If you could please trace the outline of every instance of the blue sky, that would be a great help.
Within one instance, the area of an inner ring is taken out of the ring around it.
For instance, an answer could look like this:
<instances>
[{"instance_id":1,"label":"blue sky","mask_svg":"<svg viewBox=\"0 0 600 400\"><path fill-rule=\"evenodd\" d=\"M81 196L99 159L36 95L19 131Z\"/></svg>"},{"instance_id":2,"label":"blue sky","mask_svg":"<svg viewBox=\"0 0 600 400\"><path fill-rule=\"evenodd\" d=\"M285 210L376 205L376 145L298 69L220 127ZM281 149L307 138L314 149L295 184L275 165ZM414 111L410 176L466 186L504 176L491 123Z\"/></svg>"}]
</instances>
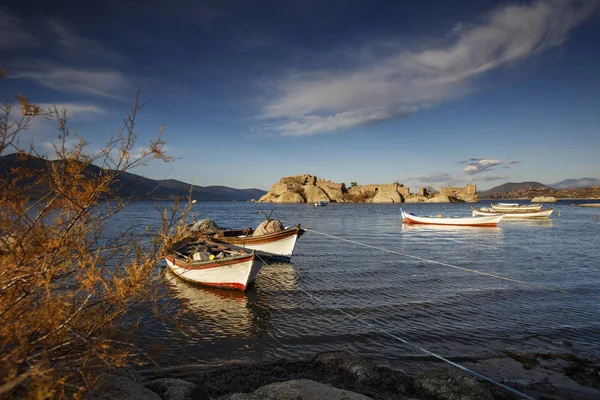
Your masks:
<instances>
[{"instance_id":1,"label":"blue sky","mask_svg":"<svg viewBox=\"0 0 600 400\"><path fill-rule=\"evenodd\" d=\"M569 178L600 177L600 2L593 0L492 1L488 0L434 1L171 1L111 0L103 2L6 2L0 5L0 63L10 71L1 84L2 94L15 95L22 90L32 102L60 105L70 112L70 127L90 142L90 150L101 145L129 109L137 87L142 84L143 109L139 119L140 145L155 136L163 124L168 152L178 159L171 163L154 162L133 172L157 179L172 178L196 184L267 189L283 176L308 173L338 182L379 183L402 182L411 187L475 184L482 190L507 182L536 181L549 184ZM37 120L21 142L31 140L42 150L56 137L51 123Z\"/></svg>"}]
</instances>

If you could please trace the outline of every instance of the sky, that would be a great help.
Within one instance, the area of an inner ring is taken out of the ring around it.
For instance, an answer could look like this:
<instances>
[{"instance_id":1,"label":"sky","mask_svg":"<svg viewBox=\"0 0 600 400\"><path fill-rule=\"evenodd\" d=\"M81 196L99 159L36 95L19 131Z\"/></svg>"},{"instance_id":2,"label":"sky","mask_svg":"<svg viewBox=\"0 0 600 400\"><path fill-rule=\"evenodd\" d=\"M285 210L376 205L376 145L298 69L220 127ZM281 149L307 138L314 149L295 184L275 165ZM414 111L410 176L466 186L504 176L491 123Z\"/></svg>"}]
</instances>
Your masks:
<instances>
[{"instance_id":1,"label":"sky","mask_svg":"<svg viewBox=\"0 0 600 400\"><path fill-rule=\"evenodd\" d=\"M88 141L90 153L98 148L120 127L140 86L143 105L138 121L140 147L155 137L163 124L167 153L176 159L170 163L154 161L132 172L156 179L175 179L203 186L213 185L267 189L282 177L307 173L337 182L366 184L401 182L415 191L421 187L461 186L474 182L480 191L508 182L536 181L549 184L572 178L600 178L600 1L592 0L493 1L489 0L415 0L393 1L325 0L283 1L155 0L30 2L4 0L0 4L0 64L9 70L0 84L0 94L12 97L22 91L33 103L67 109L70 128ZM56 128L52 121L37 119L21 139L21 147L32 141L40 152L46 151L56 139Z\"/></svg>"}]
</instances>

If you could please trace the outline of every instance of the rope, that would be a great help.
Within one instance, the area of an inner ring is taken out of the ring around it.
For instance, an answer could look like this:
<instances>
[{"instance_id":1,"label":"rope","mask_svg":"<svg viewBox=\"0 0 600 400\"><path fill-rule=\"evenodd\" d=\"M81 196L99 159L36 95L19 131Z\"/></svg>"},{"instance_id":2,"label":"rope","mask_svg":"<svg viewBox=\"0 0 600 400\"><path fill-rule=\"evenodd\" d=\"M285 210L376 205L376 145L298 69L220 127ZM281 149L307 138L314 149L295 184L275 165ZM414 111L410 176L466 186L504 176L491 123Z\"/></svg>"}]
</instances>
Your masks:
<instances>
[{"instance_id":1,"label":"rope","mask_svg":"<svg viewBox=\"0 0 600 400\"><path fill-rule=\"evenodd\" d=\"M531 400L535 400L534 398L523 393L517 390L492 379L473 370L426 349L406 339L402 338L364 320L357 316L335 306L328 305L329 307L347 316L351 319L355 320L376 331L399 341L404 344L414 348L426 354L436 358L479 378L513 393L523 398ZM296 285L296 289L305 294L314 300L322 304L326 304L324 301L300 287L299 285ZM271 267L265 259L256 254L264 265Z\"/></svg>"},{"instance_id":2,"label":"rope","mask_svg":"<svg viewBox=\"0 0 600 400\"><path fill-rule=\"evenodd\" d=\"M489 277L526 285L533 287L557 292L589 299L593 300L600 301L600 297L576 293L565 290L544 285L507 277L495 274L480 271L464 267L462 267L425 258L380 247L367 244L318 231L311 228L302 228L308 231L321 235L333 238L365 247L403 256L414 259L439 265Z\"/></svg>"}]
</instances>

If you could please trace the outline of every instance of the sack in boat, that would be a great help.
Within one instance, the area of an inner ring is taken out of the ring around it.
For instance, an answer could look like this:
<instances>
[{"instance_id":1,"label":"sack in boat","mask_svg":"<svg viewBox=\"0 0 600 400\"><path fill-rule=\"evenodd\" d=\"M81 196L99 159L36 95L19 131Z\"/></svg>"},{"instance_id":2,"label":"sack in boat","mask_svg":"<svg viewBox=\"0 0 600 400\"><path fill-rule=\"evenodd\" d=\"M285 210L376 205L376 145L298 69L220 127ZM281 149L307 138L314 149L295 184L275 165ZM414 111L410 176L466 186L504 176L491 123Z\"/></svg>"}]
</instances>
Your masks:
<instances>
[{"instance_id":1,"label":"sack in boat","mask_svg":"<svg viewBox=\"0 0 600 400\"><path fill-rule=\"evenodd\" d=\"M259 236L267 234L276 233L284 230L285 229L281 222L275 218L271 220L263 221L253 232L252 236Z\"/></svg>"},{"instance_id":2,"label":"sack in boat","mask_svg":"<svg viewBox=\"0 0 600 400\"><path fill-rule=\"evenodd\" d=\"M212 220L208 219L197 221L190 225L190 231L194 232L198 232L209 235L217 233L220 229L216 223Z\"/></svg>"}]
</instances>

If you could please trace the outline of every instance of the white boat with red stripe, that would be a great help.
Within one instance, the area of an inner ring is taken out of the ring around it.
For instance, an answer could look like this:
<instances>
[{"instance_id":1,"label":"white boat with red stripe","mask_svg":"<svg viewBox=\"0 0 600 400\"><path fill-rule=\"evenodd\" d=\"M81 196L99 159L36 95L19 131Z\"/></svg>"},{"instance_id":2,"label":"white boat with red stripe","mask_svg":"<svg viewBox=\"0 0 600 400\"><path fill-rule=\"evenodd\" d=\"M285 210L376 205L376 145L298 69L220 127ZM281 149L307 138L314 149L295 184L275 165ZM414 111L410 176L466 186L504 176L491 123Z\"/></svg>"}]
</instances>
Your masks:
<instances>
[{"instance_id":1,"label":"white boat with red stripe","mask_svg":"<svg viewBox=\"0 0 600 400\"><path fill-rule=\"evenodd\" d=\"M183 252L177 251L165 257L168 269L180 278L190 282L207 286L245 291L256 278L262 266L255 253L241 250L233 250L208 244L208 251L204 248L199 251L193 251Z\"/></svg>"}]
</instances>

